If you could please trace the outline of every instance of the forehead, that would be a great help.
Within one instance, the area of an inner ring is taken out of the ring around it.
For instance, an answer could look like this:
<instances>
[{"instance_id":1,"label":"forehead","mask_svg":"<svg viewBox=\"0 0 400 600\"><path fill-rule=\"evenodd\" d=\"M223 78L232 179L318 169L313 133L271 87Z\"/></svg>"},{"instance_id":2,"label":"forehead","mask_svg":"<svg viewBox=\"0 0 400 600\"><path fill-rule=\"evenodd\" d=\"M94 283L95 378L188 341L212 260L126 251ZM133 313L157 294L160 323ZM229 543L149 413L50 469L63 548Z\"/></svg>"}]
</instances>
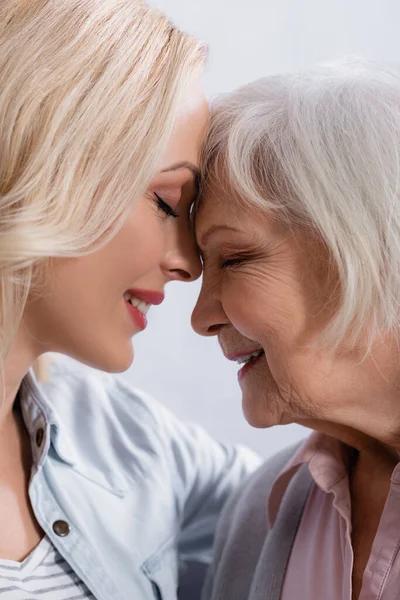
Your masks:
<instances>
[{"instance_id":1,"label":"forehead","mask_svg":"<svg viewBox=\"0 0 400 600\"><path fill-rule=\"evenodd\" d=\"M197 212L196 227L202 227L211 220L215 219L222 220L240 220L245 215L251 215L252 211L249 206L239 195L229 180L229 179L222 175L206 179L203 183L203 188Z\"/></svg>"},{"instance_id":2,"label":"forehead","mask_svg":"<svg viewBox=\"0 0 400 600\"><path fill-rule=\"evenodd\" d=\"M189 162L198 166L201 147L207 130L209 121L209 111L206 99L200 88L196 88L187 95L182 103L174 126L172 135L168 144L161 169L169 163Z\"/></svg>"},{"instance_id":3,"label":"forehead","mask_svg":"<svg viewBox=\"0 0 400 600\"><path fill-rule=\"evenodd\" d=\"M195 226L196 236L200 244L203 239L208 240L207 232L212 228L213 230L217 227L224 226L237 230L250 232L254 226L255 222L259 221L260 215L265 219L265 215L261 215L259 210L248 205L240 198L229 182L222 179L207 182L203 189L203 193L196 213Z\"/></svg>"},{"instance_id":4,"label":"forehead","mask_svg":"<svg viewBox=\"0 0 400 600\"><path fill-rule=\"evenodd\" d=\"M206 181L196 213L195 224L195 235L201 251L205 251L221 243L253 243L286 237L288 234L293 235L294 231L288 223L272 214L267 208L264 210L248 201L239 194L230 181L222 177L217 178L213 176L210 180Z\"/></svg>"}]
</instances>

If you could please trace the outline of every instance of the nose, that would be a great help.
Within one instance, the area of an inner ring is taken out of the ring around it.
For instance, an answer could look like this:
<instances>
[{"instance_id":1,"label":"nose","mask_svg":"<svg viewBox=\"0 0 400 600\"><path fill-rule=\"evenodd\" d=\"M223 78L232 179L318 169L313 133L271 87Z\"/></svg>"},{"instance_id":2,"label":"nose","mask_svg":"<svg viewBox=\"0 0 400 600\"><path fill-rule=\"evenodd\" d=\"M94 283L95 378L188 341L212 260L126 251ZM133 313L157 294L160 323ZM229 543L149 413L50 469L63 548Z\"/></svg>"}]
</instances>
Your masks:
<instances>
[{"instance_id":1,"label":"nose","mask_svg":"<svg viewBox=\"0 0 400 600\"><path fill-rule=\"evenodd\" d=\"M165 254L162 267L168 281L175 280L190 282L197 280L200 276L202 272L202 267L199 254L197 248L194 237L188 226L183 227L172 230L168 240L168 247Z\"/></svg>"},{"instance_id":2,"label":"nose","mask_svg":"<svg viewBox=\"0 0 400 600\"><path fill-rule=\"evenodd\" d=\"M191 321L192 327L197 334L204 336L210 336L217 335L222 327L229 324L229 320L224 311L219 295L219 290L217 286L212 284L208 279L206 272L203 277L202 285L198 300L192 313Z\"/></svg>"}]
</instances>

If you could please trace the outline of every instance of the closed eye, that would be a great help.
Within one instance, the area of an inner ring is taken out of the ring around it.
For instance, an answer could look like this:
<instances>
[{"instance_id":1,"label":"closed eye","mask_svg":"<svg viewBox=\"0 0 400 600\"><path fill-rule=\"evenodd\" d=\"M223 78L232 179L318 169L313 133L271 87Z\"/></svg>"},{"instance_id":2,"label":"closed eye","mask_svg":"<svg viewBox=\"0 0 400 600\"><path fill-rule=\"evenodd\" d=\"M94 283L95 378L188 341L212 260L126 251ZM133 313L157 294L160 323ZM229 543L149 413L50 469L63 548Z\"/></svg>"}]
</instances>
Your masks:
<instances>
[{"instance_id":1,"label":"closed eye","mask_svg":"<svg viewBox=\"0 0 400 600\"><path fill-rule=\"evenodd\" d=\"M225 269L234 267L244 263L247 259L246 257L235 257L233 258L224 260L220 265L222 269Z\"/></svg>"},{"instance_id":2,"label":"closed eye","mask_svg":"<svg viewBox=\"0 0 400 600\"><path fill-rule=\"evenodd\" d=\"M163 212L169 217L177 218L179 217L179 213L178 213L166 202L156 193L154 191L154 196L156 197L157 201L157 205L159 209Z\"/></svg>"}]
</instances>

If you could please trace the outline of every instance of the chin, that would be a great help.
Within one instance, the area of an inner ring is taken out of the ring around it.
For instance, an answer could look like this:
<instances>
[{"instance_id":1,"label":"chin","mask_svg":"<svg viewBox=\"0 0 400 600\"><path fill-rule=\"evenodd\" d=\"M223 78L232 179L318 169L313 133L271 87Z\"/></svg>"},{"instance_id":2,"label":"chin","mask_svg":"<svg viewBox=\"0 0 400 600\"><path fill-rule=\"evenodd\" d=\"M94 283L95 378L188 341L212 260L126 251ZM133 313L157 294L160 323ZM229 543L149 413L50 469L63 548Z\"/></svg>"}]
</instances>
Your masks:
<instances>
[{"instance_id":1,"label":"chin","mask_svg":"<svg viewBox=\"0 0 400 600\"><path fill-rule=\"evenodd\" d=\"M250 406L243 402L242 407L245 418L249 425L253 427L262 429L271 427L278 424L277 420L274 420L271 414L271 419L267 418L268 417L265 412L261 407Z\"/></svg>"},{"instance_id":2,"label":"chin","mask_svg":"<svg viewBox=\"0 0 400 600\"><path fill-rule=\"evenodd\" d=\"M273 410L272 403L265 403L264 399L253 400L243 397L242 400L242 408L246 421L254 428L266 429L274 426L284 424L281 419L281 415L276 411Z\"/></svg>"},{"instance_id":3,"label":"chin","mask_svg":"<svg viewBox=\"0 0 400 600\"><path fill-rule=\"evenodd\" d=\"M88 354L80 353L68 353L71 357L88 366L101 371L109 373L122 373L129 369L132 364L134 357L134 353L132 345L130 343L128 348L124 349L120 347L113 352L111 346L104 352L99 351Z\"/></svg>"}]
</instances>

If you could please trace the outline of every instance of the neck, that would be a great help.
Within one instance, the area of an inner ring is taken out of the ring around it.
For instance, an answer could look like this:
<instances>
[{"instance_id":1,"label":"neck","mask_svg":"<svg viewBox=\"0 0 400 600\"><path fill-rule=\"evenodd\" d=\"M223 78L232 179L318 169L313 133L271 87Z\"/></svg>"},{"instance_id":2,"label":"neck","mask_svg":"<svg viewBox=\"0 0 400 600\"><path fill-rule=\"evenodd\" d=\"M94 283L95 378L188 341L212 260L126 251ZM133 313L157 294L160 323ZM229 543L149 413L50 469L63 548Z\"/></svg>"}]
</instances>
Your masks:
<instances>
[{"instance_id":1,"label":"neck","mask_svg":"<svg viewBox=\"0 0 400 600\"><path fill-rule=\"evenodd\" d=\"M357 462L359 465L364 464L370 465L375 464L385 467L384 471L390 473L400 460L400 452L398 448L385 441L381 441L353 428L341 425L315 420L317 421L299 423L336 439L357 451Z\"/></svg>"},{"instance_id":2,"label":"neck","mask_svg":"<svg viewBox=\"0 0 400 600\"><path fill-rule=\"evenodd\" d=\"M34 351L31 344L28 343L22 331L17 334L11 349L4 362L3 368L0 372L0 432L9 421L12 414L12 410L14 402L22 381L25 376L38 356Z\"/></svg>"}]
</instances>

